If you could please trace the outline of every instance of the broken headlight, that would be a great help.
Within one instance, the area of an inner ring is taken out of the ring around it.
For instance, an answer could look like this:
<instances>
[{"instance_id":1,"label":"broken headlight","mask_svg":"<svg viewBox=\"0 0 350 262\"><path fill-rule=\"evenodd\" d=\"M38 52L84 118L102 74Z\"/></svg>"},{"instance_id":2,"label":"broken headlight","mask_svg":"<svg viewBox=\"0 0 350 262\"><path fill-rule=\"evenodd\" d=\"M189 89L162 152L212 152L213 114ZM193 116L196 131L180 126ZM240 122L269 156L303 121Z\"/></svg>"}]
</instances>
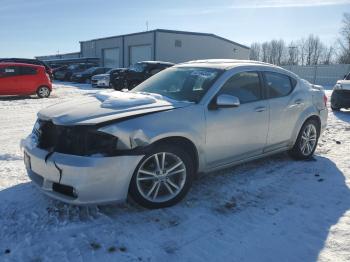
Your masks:
<instances>
[{"instance_id":1,"label":"broken headlight","mask_svg":"<svg viewBox=\"0 0 350 262\"><path fill-rule=\"evenodd\" d=\"M87 132L84 145L84 155L90 156L95 155L111 156L116 155L117 151L117 146L118 138L112 135L98 131L89 131L91 132Z\"/></svg>"},{"instance_id":2,"label":"broken headlight","mask_svg":"<svg viewBox=\"0 0 350 262\"><path fill-rule=\"evenodd\" d=\"M51 121L40 121L39 129L37 133L39 137L38 140L38 147L47 151L82 156L91 156L96 155L109 156L113 156L117 154L117 144L118 138L112 135L98 131L96 127L92 126L62 126L53 124Z\"/></svg>"}]
</instances>

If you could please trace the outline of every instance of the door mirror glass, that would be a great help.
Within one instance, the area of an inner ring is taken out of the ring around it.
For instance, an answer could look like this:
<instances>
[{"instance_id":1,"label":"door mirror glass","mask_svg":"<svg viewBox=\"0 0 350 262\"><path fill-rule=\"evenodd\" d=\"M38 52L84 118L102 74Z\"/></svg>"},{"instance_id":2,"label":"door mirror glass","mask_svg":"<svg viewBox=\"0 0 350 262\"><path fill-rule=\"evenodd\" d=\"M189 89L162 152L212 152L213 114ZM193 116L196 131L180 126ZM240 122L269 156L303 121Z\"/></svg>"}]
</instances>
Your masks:
<instances>
[{"instance_id":1,"label":"door mirror glass","mask_svg":"<svg viewBox=\"0 0 350 262\"><path fill-rule=\"evenodd\" d=\"M237 107L240 105L240 101L238 97L224 94L222 94L218 96L216 100L216 106L219 108L226 108Z\"/></svg>"}]
</instances>

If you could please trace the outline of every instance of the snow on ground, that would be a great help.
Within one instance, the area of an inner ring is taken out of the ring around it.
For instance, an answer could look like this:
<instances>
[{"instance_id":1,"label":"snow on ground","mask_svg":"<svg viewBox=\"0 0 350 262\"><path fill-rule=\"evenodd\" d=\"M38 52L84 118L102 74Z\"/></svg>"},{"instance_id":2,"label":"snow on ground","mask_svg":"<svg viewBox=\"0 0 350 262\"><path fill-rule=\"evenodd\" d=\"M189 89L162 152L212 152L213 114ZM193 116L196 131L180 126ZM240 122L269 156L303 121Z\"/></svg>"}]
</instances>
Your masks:
<instances>
[{"instance_id":1,"label":"snow on ground","mask_svg":"<svg viewBox=\"0 0 350 262\"><path fill-rule=\"evenodd\" d=\"M148 210L129 204L92 207L74 207L52 200L42 194L29 182L24 169L22 153L19 148L19 141L31 132L38 110L49 105L71 99L76 99L78 105L81 97L96 92L85 85L72 85L63 83L55 85L51 99L24 98L0 98L0 261L214 261L350 261L350 110L334 113L330 111L328 128L321 139L315 158L310 161L298 162L292 160L285 154L270 157L204 176L196 180L187 198L175 207L159 210Z\"/></svg>"}]
</instances>

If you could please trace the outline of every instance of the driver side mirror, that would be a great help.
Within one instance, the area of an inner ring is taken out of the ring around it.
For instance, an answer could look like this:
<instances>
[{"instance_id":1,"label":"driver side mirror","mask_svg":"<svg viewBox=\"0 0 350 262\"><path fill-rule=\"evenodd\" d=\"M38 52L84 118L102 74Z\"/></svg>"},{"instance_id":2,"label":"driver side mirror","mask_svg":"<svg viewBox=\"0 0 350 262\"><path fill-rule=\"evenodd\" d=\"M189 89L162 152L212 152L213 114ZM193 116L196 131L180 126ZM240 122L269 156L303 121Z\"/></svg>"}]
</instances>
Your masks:
<instances>
[{"instance_id":1,"label":"driver side mirror","mask_svg":"<svg viewBox=\"0 0 350 262\"><path fill-rule=\"evenodd\" d=\"M216 98L216 107L219 108L231 108L240 106L240 102L238 97L230 95L222 94Z\"/></svg>"}]
</instances>

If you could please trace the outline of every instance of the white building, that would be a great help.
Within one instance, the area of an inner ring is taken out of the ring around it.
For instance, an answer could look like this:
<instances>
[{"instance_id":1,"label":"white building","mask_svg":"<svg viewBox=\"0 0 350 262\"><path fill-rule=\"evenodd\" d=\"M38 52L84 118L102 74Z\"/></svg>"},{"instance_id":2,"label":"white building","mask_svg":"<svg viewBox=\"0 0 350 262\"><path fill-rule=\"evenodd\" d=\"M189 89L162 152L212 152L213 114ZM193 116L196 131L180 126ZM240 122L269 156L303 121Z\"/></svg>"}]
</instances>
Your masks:
<instances>
[{"instance_id":1,"label":"white building","mask_svg":"<svg viewBox=\"0 0 350 262\"><path fill-rule=\"evenodd\" d=\"M95 57L100 59L101 66L110 67L127 67L136 62L154 60L178 63L198 59L248 59L250 49L246 46L216 35L216 34L192 32L157 29L151 31L101 38L80 42L80 57Z\"/></svg>"}]
</instances>

